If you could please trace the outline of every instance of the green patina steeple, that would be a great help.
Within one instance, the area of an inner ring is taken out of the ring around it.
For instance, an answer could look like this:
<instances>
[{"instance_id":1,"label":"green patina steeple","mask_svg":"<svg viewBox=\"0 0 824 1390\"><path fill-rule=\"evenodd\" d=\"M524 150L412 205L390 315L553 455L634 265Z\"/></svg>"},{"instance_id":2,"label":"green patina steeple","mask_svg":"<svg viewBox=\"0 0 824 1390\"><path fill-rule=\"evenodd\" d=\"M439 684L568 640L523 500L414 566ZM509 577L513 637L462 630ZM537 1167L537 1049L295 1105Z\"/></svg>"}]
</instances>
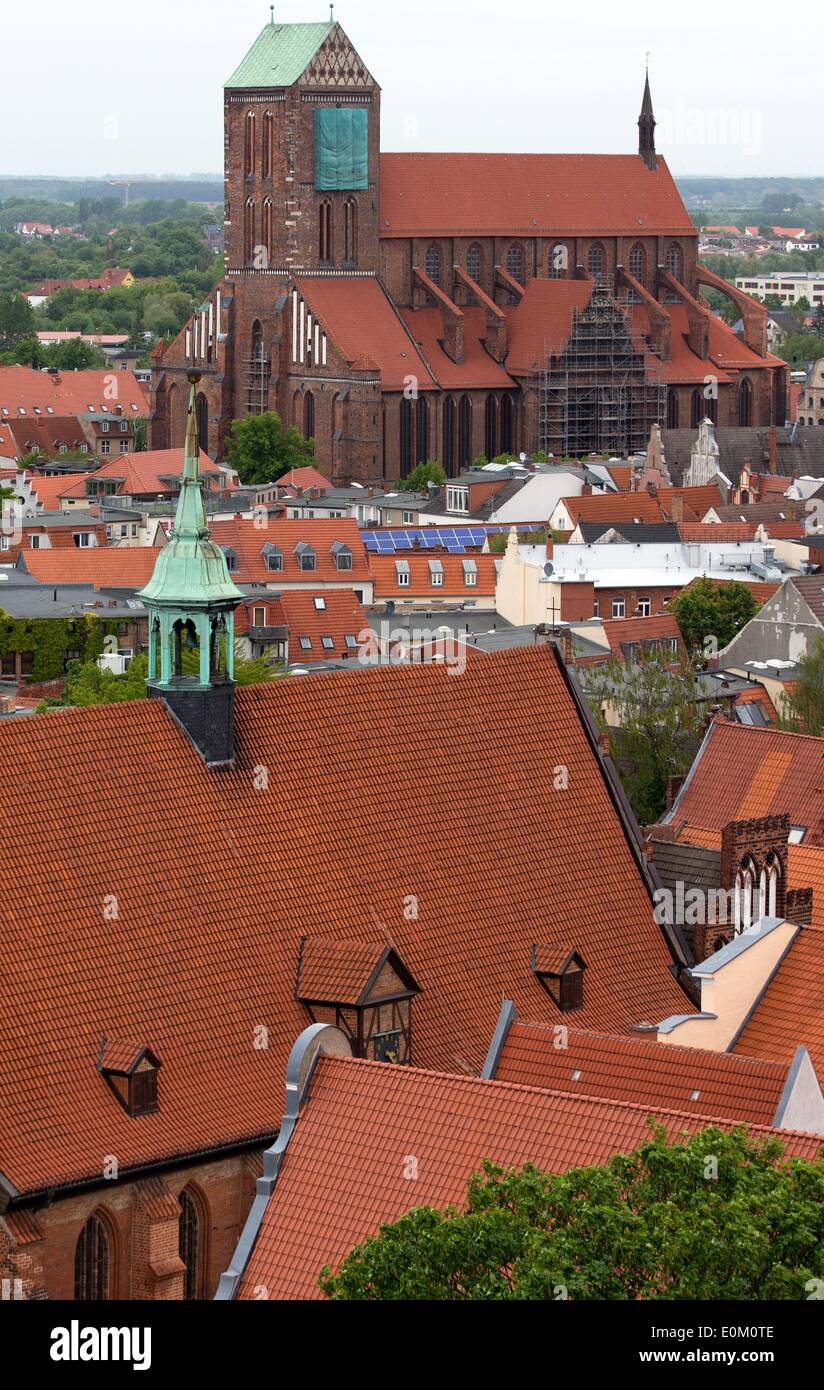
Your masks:
<instances>
[{"instance_id":1,"label":"green patina steeple","mask_svg":"<svg viewBox=\"0 0 824 1390\"><path fill-rule=\"evenodd\" d=\"M158 556L151 580L139 594L149 613L149 686L164 688L185 686L203 688L232 681L234 669L234 610L244 596L230 576L225 555L211 538L203 502L195 403L195 380L191 383L181 488L170 539ZM199 675L183 673L183 650L200 647Z\"/></svg>"}]
</instances>

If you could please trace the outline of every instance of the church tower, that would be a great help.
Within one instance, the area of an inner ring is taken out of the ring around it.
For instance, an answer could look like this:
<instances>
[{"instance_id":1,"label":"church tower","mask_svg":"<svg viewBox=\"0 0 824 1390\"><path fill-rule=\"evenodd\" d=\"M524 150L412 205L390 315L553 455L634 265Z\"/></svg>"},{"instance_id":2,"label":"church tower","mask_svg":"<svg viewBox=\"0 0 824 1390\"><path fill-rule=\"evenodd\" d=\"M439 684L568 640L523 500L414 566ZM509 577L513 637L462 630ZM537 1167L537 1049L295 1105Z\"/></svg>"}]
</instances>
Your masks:
<instances>
[{"instance_id":1,"label":"church tower","mask_svg":"<svg viewBox=\"0 0 824 1390\"><path fill-rule=\"evenodd\" d=\"M273 15L227 83L224 93L226 272L232 272L379 271L380 89L337 22L277 24Z\"/></svg>"},{"instance_id":2,"label":"church tower","mask_svg":"<svg viewBox=\"0 0 824 1390\"><path fill-rule=\"evenodd\" d=\"M657 159L655 145L655 133L656 121L654 116L649 81L649 74L647 70L641 112L638 120L639 132L639 154L650 170L657 171Z\"/></svg>"},{"instance_id":3,"label":"church tower","mask_svg":"<svg viewBox=\"0 0 824 1390\"><path fill-rule=\"evenodd\" d=\"M211 539L203 503L196 416L196 387L200 374L191 372L183 474L174 523L168 543L158 556L152 577L140 594L149 615L149 669L147 683L149 698L162 698L209 765L231 763L234 753L234 611L243 595L230 578L226 557Z\"/></svg>"}]
</instances>

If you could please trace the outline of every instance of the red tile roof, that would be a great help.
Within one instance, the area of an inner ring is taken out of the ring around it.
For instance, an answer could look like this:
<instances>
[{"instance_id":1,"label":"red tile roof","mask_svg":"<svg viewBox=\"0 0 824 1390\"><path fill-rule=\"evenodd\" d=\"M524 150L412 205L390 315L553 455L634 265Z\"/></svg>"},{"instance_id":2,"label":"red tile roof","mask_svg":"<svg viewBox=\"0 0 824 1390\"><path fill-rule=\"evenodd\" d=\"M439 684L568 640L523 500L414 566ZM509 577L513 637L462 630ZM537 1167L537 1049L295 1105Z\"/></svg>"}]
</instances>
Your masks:
<instances>
[{"instance_id":1,"label":"red tile roof","mask_svg":"<svg viewBox=\"0 0 824 1390\"><path fill-rule=\"evenodd\" d=\"M347 659L357 659L358 652L347 643L347 638L359 639L368 626L365 610L351 589L311 591L296 590L279 594L265 594L249 597L236 612L235 629L238 636L245 635L254 620L255 609L265 609L264 627L284 627L288 628L289 656L291 663ZM311 649L304 648L300 639L308 639L311 643ZM331 639L331 648L324 645L324 639ZM318 610L317 603L323 603L323 608Z\"/></svg>"},{"instance_id":2,"label":"red tile roof","mask_svg":"<svg viewBox=\"0 0 824 1390\"><path fill-rule=\"evenodd\" d=\"M468 307L462 310L464 317L464 360L460 363L453 362L443 349L444 327L441 309L427 308L416 310L402 307L399 311L412 337L421 349L428 365L440 386L446 389L474 388L511 389L515 384L505 369L490 356L482 344L487 335L485 312L481 307Z\"/></svg>"},{"instance_id":3,"label":"red tile roof","mask_svg":"<svg viewBox=\"0 0 824 1390\"><path fill-rule=\"evenodd\" d=\"M585 310L592 292L592 283L587 280L566 280L532 279L527 286L525 293L516 307L507 311L508 327L508 343L507 370L513 375L528 375L544 364L547 346L551 345L557 353L566 343L572 330L574 313Z\"/></svg>"},{"instance_id":4,"label":"red tile roof","mask_svg":"<svg viewBox=\"0 0 824 1390\"><path fill-rule=\"evenodd\" d=\"M798 1045L806 1045L819 1075L824 1074L824 929L806 926L799 933L779 965L734 1045L734 1051L743 1055L773 1058L783 1063L791 1060Z\"/></svg>"},{"instance_id":5,"label":"red tile roof","mask_svg":"<svg viewBox=\"0 0 824 1390\"><path fill-rule=\"evenodd\" d=\"M636 521L654 523L667 520L662 504L658 499L645 492L628 493L591 494L561 499L575 525L583 521L631 522Z\"/></svg>"},{"instance_id":6,"label":"red tile roof","mask_svg":"<svg viewBox=\"0 0 824 1390\"><path fill-rule=\"evenodd\" d=\"M232 574L237 584L261 583L273 588L297 584L308 586L330 583L346 586L371 580L368 559L357 523L351 519L270 520L265 528L259 527L254 520L240 518L229 521L214 521L210 527L214 541L224 549L232 549L237 557L237 567ZM310 545L316 552L316 569L312 572L300 570L296 549L301 542ZM332 548L339 541L352 551L353 562L351 571L337 570ZM282 550L284 567L281 573L268 570L263 552L268 543Z\"/></svg>"},{"instance_id":7,"label":"red tile roof","mask_svg":"<svg viewBox=\"0 0 824 1390\"><path fill-rule=\"evenodd\" d=\"M788 813L793 826L807 826L806 845L824 845L824 738L816 738L718 720L711 727L685 786L665 821L679 826L683 824L720 831L730 822Z\"/></svg>"},{"instance_id":8,"label":"red tile roof","mask_svg":"<svg viewBox=\"0 0 824 1390\"><path fill-rule=\"evenodd\" d=\"M125 453L112 458L93 474L102 481L114 479L123 480L117 490L119 494L131 496L170 494L169 478L179 479L183 473L184 452L182 448ZM211 490L219 490L221 473L205 452L200 450L200 472L209 483Z\"/></svg>"},{"instance_id":9,"label":"red tile roof","mask_svg":"<svg viewBox=\"0 0 824 1390\"><path fill-rule=\"evenodd\" d=\"M753 541L758 524L730 524L697 522L679 524L679 532L682 541L707 544Z\"/></svg>"},{"instance_id":10,"label":"red tile roof","mask_svg":"<svg viewBox=\"0 0 824 1390\"><path fill-rule=\"evenodd\" d=\"M381 157L380 236L477 235L614 235L672 234L697 238L697 231L688 214L664 159L659 157L657 171L651 172L636 155L485 154L479 153L384 153Z\"/></svg>"},{"instance_id":11,"label":"red tile roof","mask_svg":"<svg viewBox=\"0 0 824 1390\"><path fill-rule=\"evenodd\" d=\"M737 1058L732 1055L658 1043L654 1039L568 1030L560 1038L555 1028L516 1020L509 1031L495 1074L495 1080L517 1084L702 1115L722 1115L730 1121L772 1126L787 1078L787 1066L778 1062Z\"/></svg>"},{"instance_id":12,"label":"red tile roof","mask_svg":"<svg viewBox=\"0 0 824 1390\"><path fill-rule=\"evenodd\" d=\"M530 1165L555 1173L605 1162L615 1154L631 1152L649 1138L648 1115L653 1114L672 1138L700 1131L711 1123L728 1130L732 1122L677 1110L561 1094L544 1090L323 1055L317 1062L309 1100L299 1116L239 1289L239 1299L258 1299L263 1288L269 1300L320 1299L317 1278L325 1264L336 1269L353 1247L415 1207L464 1205L468 1177L487 1159L504 1167ZM752 1137L780 1137L789 1155L815 1159L821 1143L820 1138L752 1127ZM410 1182L405 1155L414 1155L416 1178Z\"/></svg>"},{"instance_id":13,"label":"red tile roof","mask_svg":"<svg viewBox=\"0 0 824 1390\"><path fill-rule=\"evenodd\" d=\"M60 510L60 499L64 496L86 496L85 480L92 475L88 472L80 474L74 473L55 476L46 476L27 472L26 477L31 480L33 492L45 511Z\"/></svg>"},{"instance_id":14,"label":"red tile roof","mask_svg":"<svg viewBox=\"0 0 824 1390\"><path fill-rule=\"evenodd\" d=\"M656 1021L693 1007L671 974L672 952L653 915L649 888L617 813L560 663L548 647L504 652L469 663L459 680L438 665L375 669L241 688L236 695L236 767L219 773L208 770L160 700L74 710L0 723L0 761L15 774L0 781L0 827L5 855L0 887L0 1069L6 1081L0 1117L0 1171L22 1191L99 1175L102 1152L118 1154L121 1173L139 1163L276 1131L286 1056L309 1019L294 997L299 939L322 936L392 944L421 989L414 1006L414 1054L417 1066L481 1069L503 996L528 1017L551 1022L562 1018L530 969L536 941L552 956L576 948L587 962L585 1006L575 1024L620 1033L642 1020ZM95 1068L102 1037L140 1038L161 1058L158 1113L135 1121L123 1112ZM269 1050L256 1050L249 1041L262 1021L269 1027ZM569 791L554 791L560 765L569 770ZM268 768L268 791L256 790L254 772ZM409 892L418 896L417 921L409 921ZM31 844L37 847L37 875L31 873Z\"/></svg>"},{"instance_id":15,"label":"red tile roof","mask_svg":"<svg viewBox=\"0 0 824 1390\"><path fill-rule=\"evenodd\" d=\"M430 550L424 553L400 552L393 556L370 553L368 558L375 589L375 602L385 598L402 599L425 595L440 602L450 596L466 599L495 596L497 578L496 557L475 552L463 556L450 554L446 551ZM431 561L439 561L443 571L443 584L440 588L432 585L429 565ZM474 587L467 584L464 566L465 561L473 561L477 569L477 581ZM409 586L400 586L396 562L406 562L410 575Z\"/></svg>"},{"instance_id":16,"label":"red tile roof","mask_svg":"<svg viewBox=\"0 0 824 1390\"><path fill-rule=\"evenodd\" d=\"M435 389L435 382L414 344L402 319L377 279L370 277L295 278L295 287L311 309L324 331L346 361L353 365L361 355L368 354L378 364L384 389L397 390L405 387L410 376L414 376L421 390Z\"/></svg>"},{"instance_id":17,"label":"red tile roof","mask_svg":"<svg viewBox=\"0 0 824 1390\"><path fill-rule=\"evenodd\" d=\"M147 417L150 412L148 395L131 370L100 370L64 371L54 374L18 366L0 367L0 423L12 423L21 419L21 407L28 416L37 417L37 410L46 416L50 407L55 415L69 416L94 412L110 414L113 419L118 416L118 407L122 407L121 415L131 418Z\"/></svg>"},{"instance_id":18,"label":"red tile roof","mask_svg":"<svg viewBox=\"0 0 824 1390\"><path fill-rule=\"evenodd\" d=\"M307 467L295 468L278 478L273 486L280 488L295 488L299 493L310 489L327 492L331 489L332 483L314 467L308 466Z\"/></svg>"},{"instance_id":19,"label":"red tile roof","mask_svg":"<svg viewBox=\"0 0 824 1390\"><path fill-rule=\"evenodd\" d=\"M28 550L23 557L26 570L41 582L48 584L92 584L95 589L118 588L139 590L147 583L152 574L158 553L157 549L146 547L120 547L106 546L86 549Z\"/></svg>"},{"instance_id":20,"label":"red tile roof","mask_svg":"<svg viewBox=\"0 0 824 1390\"><path fill-rule=\"evenodd\" d=\"M622 646L626 643L636 643L672 638L677 640L680 651L684 653L684 645L680 629L674 615L666 614L649 617L634 617L627 619L612 619L603 621L602 625L612 652L619 657L623 656Z\"/></svg>"}]
</instances>

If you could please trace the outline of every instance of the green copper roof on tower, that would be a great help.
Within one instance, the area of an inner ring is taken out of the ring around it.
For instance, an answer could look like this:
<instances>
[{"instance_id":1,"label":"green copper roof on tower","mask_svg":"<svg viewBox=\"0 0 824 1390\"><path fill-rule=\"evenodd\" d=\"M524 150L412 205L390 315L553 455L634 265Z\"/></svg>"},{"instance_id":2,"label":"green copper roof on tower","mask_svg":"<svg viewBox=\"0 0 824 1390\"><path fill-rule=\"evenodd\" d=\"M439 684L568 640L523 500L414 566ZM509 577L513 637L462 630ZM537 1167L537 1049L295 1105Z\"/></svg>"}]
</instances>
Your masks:
<instances>
[{"instance_id":1,"label":"green copper roof on tower","mask_svg":"<svg viewBox=\"0 0 824 1390\"><path fill-rule=\"evenodd\" d=\"M231 579L225 555L211 539L203 502L196 420L195 387L193 383L190 391L181 488L169 541L159 554L152 577L139 595L148 605L203 608L213 604L238 603L244 596Z\"/></svg>"},{"instance_id":2,"label":"green copper roof on tower","mask_svg":"<svg viewBox=\"0 0 824 1390\"><path fill-rule=\"evenodd\" d=\"M224 84L227 89L289 87L299 79L317 52L336 26L332 20L320 23L287 24L267 23L234 73Z\"/></svg>"}]
</instances>

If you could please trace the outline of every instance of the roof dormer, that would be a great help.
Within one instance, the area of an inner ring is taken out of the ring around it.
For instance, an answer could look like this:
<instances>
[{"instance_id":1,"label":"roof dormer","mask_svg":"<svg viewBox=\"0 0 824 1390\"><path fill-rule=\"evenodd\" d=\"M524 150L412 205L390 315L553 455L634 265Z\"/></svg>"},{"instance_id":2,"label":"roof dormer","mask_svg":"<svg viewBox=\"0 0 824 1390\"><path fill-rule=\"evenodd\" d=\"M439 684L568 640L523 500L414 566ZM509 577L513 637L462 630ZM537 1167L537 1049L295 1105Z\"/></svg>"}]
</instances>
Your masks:
<instances>
[{"instance_id":1,"label":"roof dormer","mask_svg":"<svg viewBox=\"0 0 824 1390\"><path fill-rule=\"evenodd\" d=\"M539 982L561 1011L565 1013L578 1011L584 1008L584 973L587 967L582 957L574 950L560 958L550 953L547 948L535 945L532 954L532 970Z\"/></svg>"},{"instance_id":2,"label":"roof dormer","mask_svg":"<svg viewBox=\"0 0 824 1390\"><path fill-rule=\"evenodd\" d=\"M157 1077L161 1063L159 1058L146 1044L106 1037L102 1040L98 1062L98 1069L106 1082L128 1114L134 1118L158 1112Z\"/></svg>"},{"instance_id":3,"label":"roof dormer","mask_svg":"<svg viewBox=\"0 0 824 1390\"><path fill-rule=\"evenodd\" d=\"M354 1055L368 1060L406 1065L412 1064L412 1000L421 990L394 949L383 942L365 942L349 939L314 938L301 941L295 997L307 1007L313 1022L334 1024L350 1038Z\"/></svg>"}]
</instances>

